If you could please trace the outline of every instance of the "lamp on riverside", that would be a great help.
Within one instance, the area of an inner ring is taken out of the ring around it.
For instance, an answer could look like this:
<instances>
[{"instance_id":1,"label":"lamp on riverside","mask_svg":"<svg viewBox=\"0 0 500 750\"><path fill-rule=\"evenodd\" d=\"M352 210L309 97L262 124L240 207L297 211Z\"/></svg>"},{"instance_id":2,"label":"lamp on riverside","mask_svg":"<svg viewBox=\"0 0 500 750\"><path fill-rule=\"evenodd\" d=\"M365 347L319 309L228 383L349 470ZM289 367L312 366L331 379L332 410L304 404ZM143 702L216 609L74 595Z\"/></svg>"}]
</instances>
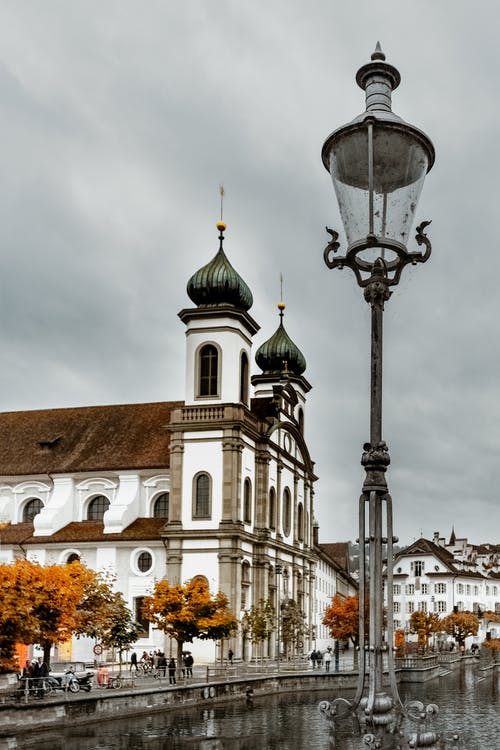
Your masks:
<instances>
[{"instance_id":1,"label":"lamp on riverside","mask_svg":"<svg viewBox=\"0 0 500 750\"><path fill-rule=\"evenodd\" d=\"M325 702L320 706L336 723L342 715L351 716L360 709L365 746L384 748L403 748L400 721L403 715L420 723L416 731L407 738L405 747L442 747L444 738L428 727L429 721L437 712L437 706L424 706L418 702L404 708L398 693L393 656L393 591L392 568L393 544L398 540L393 536L392 505L385 476L390 460L387 446L382 437L382 342L384 306L406 265L426 262L431 255L431 245L425 233L428 221L423 222L416 228L416 241L421 250L409 251L407 246L419 198L426 174L433 166L435 154L431 140L421 131L392 112L392 92L400 84L400 73L387 62L378 43L370 61L359 69L355 80L366 94L366 111L331 134L323 144L322 159L332 178L348 245L344 255L339 255L338 232L327 228L331 238L324 252L325 263L331 269L351 268L371 310L371 338L370 439L364 446L361 461L366 473L359 504L359 628L360 662L357 690L353 700L336 699L331 703ZM387 626L384 621L383 570L385 556L389 562L387 566ZM389 693L385 692L383 681L384 669L388 675Z\"/></svg>"}]
</instances>

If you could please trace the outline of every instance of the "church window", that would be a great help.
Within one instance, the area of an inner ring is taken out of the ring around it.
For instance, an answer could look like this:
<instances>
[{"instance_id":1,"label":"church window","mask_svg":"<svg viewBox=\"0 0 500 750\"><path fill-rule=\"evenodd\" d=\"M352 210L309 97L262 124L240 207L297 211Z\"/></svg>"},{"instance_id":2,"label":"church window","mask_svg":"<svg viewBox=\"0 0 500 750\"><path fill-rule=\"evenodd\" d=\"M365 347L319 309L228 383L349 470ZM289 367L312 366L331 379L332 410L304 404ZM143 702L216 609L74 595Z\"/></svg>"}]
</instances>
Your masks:
<instances>
[{"instance_id":1,"label":"church window","mask_svg":"<svg viewBox=\"0 0 500 750\"><path fill-rule=\"evenodd\" d=\"M272 531L276 529L276 493L274 488L271 488L269 494L269 527Z\"/></svg>"},{"instance_id":2,"label":"church window","mask_svg":"<svg viewBox=\"0 0 500 750\"><path fill-rule=\"evenodd\" d=\"M248 406L248 384L249 366L247 354L244 351L241 355L240 370L240 401Z\"/></svg>"},{"instance_id":3,"label":"church window","mask_svg":"<svg viewBox=\"0 0 500 750\"><path fill-rule=\"evenodd\" d=\"M78 553L74 552L72 553L70 553L66 560L66 563L69 564L80 560L80 556Z\"/></svg>"},{"instance_id":4,"label":"church window","mask_svg":"<svg viewBox=\"0 0 500 750\"><path fill-rule=\"evenodd\" d=\"M146 551L142 551L137 558L137 568L141 573L145 573L151 570L153 562L151 553Z\"/></svg>"},{"instance_id":5,"label":"church window","mask_svg":"<svg viewBox=\"0 0 500 750\"><path fill-rule=\"evenodd\" d=\"M299 541L303 541L304 537L303 522L303 506L300 502L297 507L297 536Z\"/></svg>"},{"instance_id":6,"label":"church window","mask_svg":"<svg viewBox=\"0 0 500 750\"><path fill-rule=\"evenodd\" d=\"M193 518L209 518L211 514L211 481L209 475L205 473L200 473L195 477L194 484L193 511Z\"/></svg>"},{"instance_id":7,"label":"church window","mask_svg":"<svg viewBox=\"0 0 500 750\"><path fill-rule=\"evenodd\" d=\"M251 481L247 478L244 483L243 512L243 519L245 524L250 524L252 520L252 492Z\"/></svg>"},{"instance_id":8,"label":"church window","mask_svg":"<svg viewBox=\"0 0 500 750\"><path fill-rule=\"evenodd\" d=\"M168 519L169 509L169 494L170 493L166 492L161 494L155 499L153 507L153 518L161 518Z\"/></svg>"},{"instance_id":9,"label":"church window","mask_svg":"<svg viewBox=\"0 0 500 750\"><path fill-rule=\"evenodd\" d=\"M298 414L298 424L300 433L303 434L304 430L304 414L303 410L299 407Z\"/></svg>"},{"instance_id":10,"label":"church window","mask_svg":"<svg viewBox=\"0 0 500 750\"><path fill-rule=\"evenodd\" d=\"M43 504L41 498L30 498L26 503L23 509L23 523L32 522L35 516L39 514L43 508Z\"/></svg>"},{"instance_id":11,"label":"church window","mask_svg":"<svg viewBox=\"0 0 500 750\"><path fill-rule=\"evenodd\" d=\"M102 495L98 495L93 498L90 502L88 506L87 515L87 520L103 520L104 514L108 510L110 503L109 499Z\"/></svg>"},{"instance_id":12,"label":"church window","mask_svg":"<svg viewBox=\"0 0 500 750\"><path fill-rule=\"evenodd\" d=\"M218 351L216 347L210 343L201 348L199 355L199 396L204 397L217 396L218 390Z\"/></svg>"},{"instance_id":13,"label":"church window","mask_svg":"<svg viewBox=\"0 0 500 750\"><path fill-rule=\"evenodd\" d=\"M289 536L291 528L291 497L289 489L285 487L283 494L283 531L285 536Z\"/></svg>"}]
</instances>

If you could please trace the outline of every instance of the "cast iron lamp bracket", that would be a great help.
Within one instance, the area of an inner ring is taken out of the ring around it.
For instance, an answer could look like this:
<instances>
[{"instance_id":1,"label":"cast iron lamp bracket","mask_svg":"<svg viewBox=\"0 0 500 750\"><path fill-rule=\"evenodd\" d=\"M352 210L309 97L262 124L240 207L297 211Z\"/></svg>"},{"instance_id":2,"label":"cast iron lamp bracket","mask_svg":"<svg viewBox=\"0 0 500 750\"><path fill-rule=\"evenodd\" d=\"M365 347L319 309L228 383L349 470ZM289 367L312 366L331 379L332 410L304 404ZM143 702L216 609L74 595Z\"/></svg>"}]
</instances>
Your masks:
<instances>
[{"instance_id":1,"label":"cast iron lamp bracket","mask_svg":"<svg viewBox=\"0 0 500 750\"><path fill-rule=\"evenodd\" d=\"M364 287L369 285L376 270L376 264L379 259L372 261L365 260L360 254L364 251L374 247L392 251L396 257L390 260L384 260L386 271L386 285L393 286L398 284L403 269L406 265L426 262L430 257L432 248L431 243L424 230L432 221L423 221L417 226L415 238L418 245L425 246L424 252L409 252L405 245L390 239L381 238L374 235L368 235L364 240L351 244L344 256L335 256L340 247L338 232L326 226L326 230L332 238L324 249L324 257L325 263L329 269L348 267L354 272L358 285Z\"/></svg>"}]
</instances>

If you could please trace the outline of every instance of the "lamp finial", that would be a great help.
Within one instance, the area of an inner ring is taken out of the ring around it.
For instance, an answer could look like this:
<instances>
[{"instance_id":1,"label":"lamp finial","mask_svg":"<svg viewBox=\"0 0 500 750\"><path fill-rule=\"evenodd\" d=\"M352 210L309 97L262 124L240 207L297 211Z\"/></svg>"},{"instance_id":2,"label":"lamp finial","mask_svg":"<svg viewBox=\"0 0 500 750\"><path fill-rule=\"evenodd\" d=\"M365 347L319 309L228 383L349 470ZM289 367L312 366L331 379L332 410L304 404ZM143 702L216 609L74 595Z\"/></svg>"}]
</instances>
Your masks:
<instances>
[{"instance_id":1,"label":"lamp finial","mask_svg":"<svg viewBox=\"0 0 500 750\"><path fill-rule=\"evenodd\" d=\"M371 60L384 60L385 62L386 57L382 50L381 46L379 41L377 41L375 49L371 56Z\"/></svg>"}]
</instances>

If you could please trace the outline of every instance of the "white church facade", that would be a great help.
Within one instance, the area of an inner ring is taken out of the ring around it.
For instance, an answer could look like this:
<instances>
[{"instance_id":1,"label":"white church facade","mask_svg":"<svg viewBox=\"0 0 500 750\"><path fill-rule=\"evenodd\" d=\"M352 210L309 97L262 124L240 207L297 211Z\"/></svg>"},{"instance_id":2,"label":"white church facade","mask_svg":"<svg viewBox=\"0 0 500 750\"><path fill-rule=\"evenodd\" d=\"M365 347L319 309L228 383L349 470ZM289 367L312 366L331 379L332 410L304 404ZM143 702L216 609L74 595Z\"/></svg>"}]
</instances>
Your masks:
<instances>
[{"instance_id":1,"label":"white church facade","mask_svg":"<svg viewBox=\"0 0 500 750\"><path fill-rule=\"evenodd\" d=\"M174 585L204 575L213 592L224 591L238 620L251 605L264 598L276 603L290 596L300 605L310 626L315 619L315 570L318 559L313 534L314 467L304 435L310 385L303 375L306 361L283 327L283 305L279 306L280 321L276 332L255 352L259 373L251 376L253 338L260 328L248 312L252 304L252 292L230 264L223 249L225 225L219 224L219 250L211 261L192 276L186 289L193 305L178 313L186 333L186 381L183 401L0 413L0 524L0 563L24 556L44 564L66 562L77 556L91 568L113 572L117 586L139 619L143 597L150 593L155 581L166 578ZM146 624L137 649L169 648L162 634ZM94 644L83 639L66 648L66 658L89 660ZM198 660L220 657L221 644L198 642L194 652ZM251 647L240 634L221 648L232 648L236 656L249 658ZM272 657L277 645L272 637L266 649Z\"/></svg>"}]
</instances>

